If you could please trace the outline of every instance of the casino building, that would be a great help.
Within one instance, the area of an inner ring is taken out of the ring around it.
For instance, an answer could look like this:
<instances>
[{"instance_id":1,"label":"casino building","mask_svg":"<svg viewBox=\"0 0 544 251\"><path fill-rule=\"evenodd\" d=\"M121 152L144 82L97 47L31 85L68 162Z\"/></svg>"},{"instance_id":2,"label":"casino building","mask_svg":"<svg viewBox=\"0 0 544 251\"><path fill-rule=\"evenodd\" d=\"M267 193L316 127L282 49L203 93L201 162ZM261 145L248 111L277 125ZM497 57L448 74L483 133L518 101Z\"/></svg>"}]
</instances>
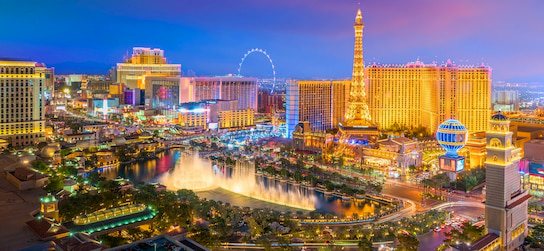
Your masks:
<instances>
[{"instance_id":1,"label":"casino building","mask_svg":"<svg viewBox=\"0 0 544 251\"><path fill-rule=\"evenodd\" d=\"M445 63L440 65L434 64L425 64L419 61L402 65L370 65L365 68L365 75L367 86L368 105L372 119L381 128L387 128L396 123L405 126L422 125L434 133L440 122L451 118L455 118L462 122L470 132L486 131L488 125L485 121L491 116L491 68L484 66L457 66L449 60Z\"/></svg>"}]
</instances>

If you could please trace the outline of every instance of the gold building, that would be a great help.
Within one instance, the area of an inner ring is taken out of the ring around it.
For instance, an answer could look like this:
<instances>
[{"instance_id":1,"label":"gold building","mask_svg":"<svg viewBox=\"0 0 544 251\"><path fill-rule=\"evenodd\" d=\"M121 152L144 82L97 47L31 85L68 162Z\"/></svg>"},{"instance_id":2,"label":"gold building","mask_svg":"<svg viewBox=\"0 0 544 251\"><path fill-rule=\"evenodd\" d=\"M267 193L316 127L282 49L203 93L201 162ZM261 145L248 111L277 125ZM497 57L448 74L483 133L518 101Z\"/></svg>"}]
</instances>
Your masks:
<instances>
[{"instance_id":1,"label":"gold building","mask_svg":"<svg viewBox=\"0 0 544 251\"><path fill-rule=\"evenodd\" d=\"M441 122L451 118L455 118L465 125L469 132L479 132L488 130L487 120L491 115L491 68L483 66L478 67L468 66L456 66L449 61L445 64L440 66L433 64L428 65L418 62L403 65L385 66L373 65L365 68L368 94L368 103L371 117L381 128L386 129L396 123L400 125L411 126L417 126L421 125L428 128L431 132L435 132Z\"/></svg>"},{"instance_id":2,"label":"gold building","mask_svg":"<svg viewBox=\"0 0 544 251\"><path fill-rule=\"evenodd\" d=\"M289 80L287 85L286 102L286 109L287 137L291 138L296 126L302 121L307 121L312 131L323 131L338 127L339 122L343 121L344 115L347 109L350 86L350 80Z\"/></svg>"},{"instance_id":3,"label":"gold building","mask_svg":"<svg viewBox=\"0 0 544 251\"><path fill-rule=\"evenodd\" d=\"M218 126L220 129L235 128L240 128L254 126L254 111L251 109L245 109L241 110L232 110L220 111L218 112L219 122Z\"/></svg>"},{"instance_id":4,"label":"gold building","mask_svg":"<svg viewBox=\"0 0 544 251\"><path fill-rule=\"evenodd\" d=\"M190 129L194 130L196 129L201 130L205 130L208 128L207 123L207 116L208 118L207 112L195 113L183 112L179 112L178 123L182 128L186 130Z\"/></svg>"},{"instance_id":5,"label":"gold building","mask_svg":"<svg viewBox=\"0 0 544 251\"><path fill-rule=\"evenodd\" d=\"M302 121L295 127L295 131L293 133L293 147L297 150L320 152L332 144L334 140L334 136L332 134L328 134L322 131L311 131L308 121Z\"/></svg>"},{"instance_id":6,"label":"gold building","mask_svg":"<svg viewBox=\"0 0 544 251\"><path fill-rule=\"evenodd\" d=\"M20 61L0 61L0 139L4 139L13 146L28 145L37 143L45 140L45 92L47 76L54 79L51 72L46 69L45 65L34 62Z\"/></svg>"},{"instance_id":7,"label":"gold building","mask_svg":"<svg viewBox=\"0 0 544 251\"><path fill-rule=\"evenodd\" d=\"M159 49L154 49L138 47L134 47L132 57L128 59L123 63L117 63L117 83L124 83L128 88L135 89L133 88L145 89L145 81L142 80L144 76L153 76L154 74L158 74L162 76L181 76L181 64L168 64L166 59L164 56L164 51Z\"/></svg>"}]
</instances>

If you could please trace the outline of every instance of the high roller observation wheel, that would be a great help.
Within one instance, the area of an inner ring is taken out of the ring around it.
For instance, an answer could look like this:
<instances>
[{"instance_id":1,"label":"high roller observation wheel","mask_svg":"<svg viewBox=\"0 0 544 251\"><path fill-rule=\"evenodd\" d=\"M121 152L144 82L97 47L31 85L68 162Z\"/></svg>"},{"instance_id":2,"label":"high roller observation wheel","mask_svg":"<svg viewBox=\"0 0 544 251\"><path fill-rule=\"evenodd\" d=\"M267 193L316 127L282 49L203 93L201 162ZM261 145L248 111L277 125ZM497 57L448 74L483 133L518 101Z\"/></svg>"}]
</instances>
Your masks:
<instances>
[{"instance_id":1,"label":"high roller observation wheel","mask_svg":"<svg viewBox=\"0 0 544 251\"><path fill-rule=\"evenodd\" d=\"M273 83L271 91L270 89L270 93L271 95L274 91L276 82L276 76L275 67L273 62L270 56L265 52L267 51L262 49L256 48L254 48L245 53L239 65L238 72L238 76L241 77L241 69L244 62L249 55L253 53L259 53L265 55L268 59L270 63L272 68L273 78Z\"/></svg>"}]
</instances>

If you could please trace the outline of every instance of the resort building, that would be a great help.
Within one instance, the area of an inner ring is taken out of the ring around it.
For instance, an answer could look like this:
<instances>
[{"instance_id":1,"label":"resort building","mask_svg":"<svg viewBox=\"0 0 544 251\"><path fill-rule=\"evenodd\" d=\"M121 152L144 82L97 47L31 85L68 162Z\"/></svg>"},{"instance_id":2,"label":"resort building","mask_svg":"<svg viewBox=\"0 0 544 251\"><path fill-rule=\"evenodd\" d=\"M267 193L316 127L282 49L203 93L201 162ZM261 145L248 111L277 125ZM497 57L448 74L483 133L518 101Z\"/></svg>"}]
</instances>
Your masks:
<instances>
[{"instance_id":1,"label":"resort building","mask_svg":"<svg viewBox=\"0 0 544 251\"><path fill-rule=\"evenodd\" d=\"M185 77L181 78L180 92L189 94L180 98L180 103L191 102L199 102L205 100L212 100L216 99L225 100L238 100L238 109L252 109L253 111L257 111L258 106L257 102L258 86L256 78L252 78L229 76L223 77Z\"/></svg>"},{"instance_id":2,"label":"resort building","mask_svg":"<svg viewBox=\"0 0 544 251\"><path fill-rule=\"evenodd\" d=\"M164 51L159 49L155 49L139 47L134 47L132 56L123 63L117 63L117 82L125 84L128 88L135 89L133 88L145 89L145 85L144 76L152 76L157 74L163 76L174 76L181 77L181 64L168 64L167 60L164 56Z\"/></svg>"},{"instance_id":3,"label":"resort building","mask_svg":"<svg viewBox=\"0 0 544 251\"><path fill-rule=\"evenodd\" d=\"M368 104L373 121L382 129L388 128L395 124L407 126L422 125L434 133L441 122L454 117L467 127L469 132L479 132L488 130L486 121L491 115L491 68L482 65L478 67L470 66L457 66L449 61L443 65L430 64L424 64L418 61L404 65L387 65L383 66L374 64L365 68L367 87Z\"/></svg>"},{"instance_id":4,"label":"resort building","mask_svg":"<svg viewBox=\"0 0 544 251\"><path fill-rule=\"evenodd\" d=\"M13 146L18 146L36 144L45 140L45 84L53 77L52 70L48 70L44 64L34 62L22 61L14 61L0 60L0 139L3 139Z\"/></svg>"},{"instance_id":5,"label":"resort building","mask_svg":"<svg viewBox=\"0 0 544 251\"><path fill-rule=\"evenodd\" d=\"M365 166L369 166L389 176L405 175L407 169L411 166L417 167L422 165L423 152L418 148L418 142L407 138L402 135L399 137L388 137L388 139L378 140L375 148L364 148L363 151L364 157L361 163Z\"/></svg>"},{"instance_id":6,"label":"resort building","mask_svg":"<svg viewBox=\"0 0 544 251\"><path fill-rule=\"evenodd\" d=\"M286 111L287 137L291 139L296 126L303 121L307 121L312 131L323 131L335 128L338 128L340 122L344 120L344 115L347 109L350 86L351 80L289 80L287 84L286 103Z\"/></svg>"},{"instance_id":7,"label":"resort building","mask_svg":"<svg viewBox=\"0 0 544 251\"><path fill-rule=\"evenodd\" d=\"M331 144L332 144L334 139L334 135L325 133L324 131L312 131L308 121L302 121L295 127L295 131L293 133L293 147L297 150L320 152Z\"/></svg>"}]
</instances>

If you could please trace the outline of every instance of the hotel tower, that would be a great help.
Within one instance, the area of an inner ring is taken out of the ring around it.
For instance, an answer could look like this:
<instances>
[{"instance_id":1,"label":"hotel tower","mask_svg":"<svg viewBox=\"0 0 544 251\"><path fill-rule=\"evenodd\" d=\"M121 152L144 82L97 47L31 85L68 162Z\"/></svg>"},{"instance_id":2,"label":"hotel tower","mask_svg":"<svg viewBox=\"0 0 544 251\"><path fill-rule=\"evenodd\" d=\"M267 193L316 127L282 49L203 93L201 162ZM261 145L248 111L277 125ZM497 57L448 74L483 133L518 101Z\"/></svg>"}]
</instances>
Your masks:
<instances>
[{"instance_id":1,"label":"hotel tower","mask_svg":"<svg viewBox=\"0 0 544 251\"><path fill-rule=\"evenodd\" d=\"M45 140L45 97L44 93L46 85L46 81L53 77L49 70L42 64L34 62L7 60L0 60L0 138L6 141L13 146L31 145Z\"/></svg>"},{"instance_id":2,"label":"hotel tower","mask_svg":"<svg viewBox=\"0 0 544 251\"><path fill-rule=\"evenodd\" d=\"M387 129L394 124L403 125L408 127L421 125L429 129L431 133L435 132L441 122L453 118L464 124L470 133L487 131L488 127L487 121L491 114L491 68L484 66L457 66L449 61L444 64L440 65L417 62L404 65L382 66L374 64L365 68L367 84L369 110L374 122L382 129Z\"/></svg>"}]
</instances>

